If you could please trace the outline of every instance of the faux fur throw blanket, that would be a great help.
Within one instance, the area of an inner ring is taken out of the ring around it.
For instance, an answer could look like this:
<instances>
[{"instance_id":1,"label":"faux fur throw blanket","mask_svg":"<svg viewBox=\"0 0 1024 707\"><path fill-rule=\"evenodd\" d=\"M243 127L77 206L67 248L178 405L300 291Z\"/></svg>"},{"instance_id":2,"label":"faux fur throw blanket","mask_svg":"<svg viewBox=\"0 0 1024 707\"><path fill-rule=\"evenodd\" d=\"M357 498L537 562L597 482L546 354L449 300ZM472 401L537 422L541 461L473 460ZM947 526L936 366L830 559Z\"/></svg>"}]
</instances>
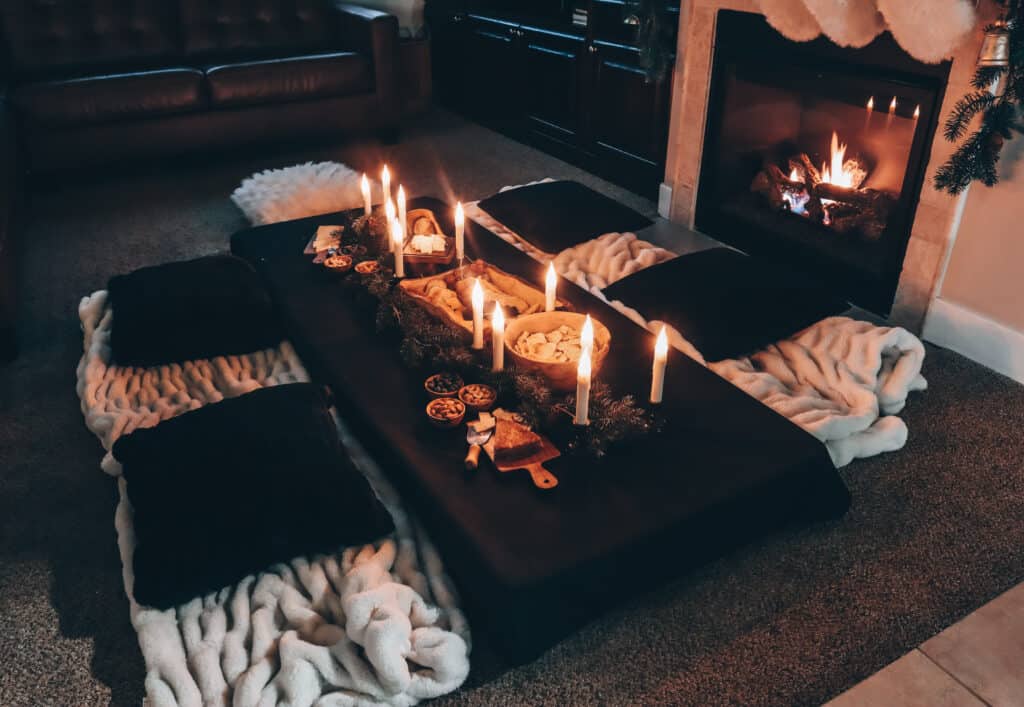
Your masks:
<instances>
[{"instance_id":1,"label":"faux fur throw blanket","mask_svg":"<svg viewBox=\"0 0 1024 707\"><path fill-rule=\"evenodd\" d=\"M923 62L937 63L950 56L966 39L978 23L976 3L969 0L757 0L769 23L784 36L795 41L808 41L824 34L839 46L864 47L887 28L905 51Z\"/></svg>"},{"instance_id":2,"label":"faux fur throw blanket","mask_svg":"<svg viewBox=\"0 0 1024 707\"><path fill-rule=\"evenodd\" d=\"M844 317L834 317L822 321L790 338L746 358L707 364L700 352L675 329L667 327L671 344L814 435L825 444L836 467L844 466L853 460L903 448L909 432L903 420L895 416L904 406L909 393L927 387L920 373L925 351L919 339L902 328L881 327ZM675 255L627 234L607 234L552 256L542 253L479 208L478 204L469 204L466 215L541 262L552 259L559 273L608 303L601 288L637 270ZM608 304L655 334L663 323L648 319L619 300ZM639 249L626 252L620 245L625 241Z\"/></svg>"},{"instance_id":3,"label":"faux fur throw blanket","mask_svg":"<svg viewBox=\"0 0 1024 707\"><path fill-rule=\"evenodd\" d=\"M361 176L345 164L329 162L307 163L280 169L272 169L259 172L244 180L231 196L234 203L238 206L253 225L267 224L309 216L353 209L364 205L360 185ZM374 194L380 193L380 187L374 182L370 183Z\"/></svg>"},{"instance_id":4,"label":"faux fur throw blanket","mask_svg":"<svg viewBox=\"0 0 1024 707\"><path fill-rule=\"evenodd\" d=\"M132 621L145 661L147 702L157 707L267 706L280 704L325 707L376 705L409 705L456 690L468 674L469 633L436 552L369 457L339 422L341 440L395 519L396 536L359 548L348 548L335 555L295 559L174 609L162 611L135 603L132 592L134 535L131 508L119 467L108 451L119 436L189 410L260 387L309 380L304 368L287 341L277 349L146 369L118 367L110 363L109 335L112 316L104 290L83 299L79 308L84 337L84 354L77 369L77 389L87 425L108 452L102 469L119 479L120 498L115 521Z\"/></svg>"}]
</instances>

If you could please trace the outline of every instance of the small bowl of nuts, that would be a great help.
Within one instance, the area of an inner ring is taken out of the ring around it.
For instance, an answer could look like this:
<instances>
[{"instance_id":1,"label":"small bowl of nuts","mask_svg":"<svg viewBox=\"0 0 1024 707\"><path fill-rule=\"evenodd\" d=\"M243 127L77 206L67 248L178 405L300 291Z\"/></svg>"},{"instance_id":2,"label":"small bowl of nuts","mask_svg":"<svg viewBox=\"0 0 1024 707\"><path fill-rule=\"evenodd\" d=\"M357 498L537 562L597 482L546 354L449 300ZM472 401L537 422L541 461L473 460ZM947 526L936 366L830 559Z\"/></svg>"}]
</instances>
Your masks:
<instances>
[{"instance_id":1,"label":"small bowl of nuts","mask_svg":"<svg viewBox=\"0 0 1024 707\"><path fill-rule=\"evenodd\" d=\"M430 420L436 427L444 429L455 427L459 425L465 417L466 405L456 398L448 397L442 397L432 400L426 407L426 412Z\"/></svg>"},{"instance_id":2,"label":"small bowl of nuts","mask_svg":"<svg viewBox=\"0 0 1024 707\"><path fill-rule=\"evenodd\" d=\"M355 265L355 271L361 275L368 275L376 272L381 268L377 260L365 260Z\"/></svg>"},{"instance_id":3,"label":"small bowl of nuts","mask_svg":"<svg viewBox=\"0 0 1024 707\"><path fill-rule=\"evenodd\" d=\"M449 372L443 372L432 375L426 379L424 386L425 390L430 396L435 398L446 397L454 398L458 395L459 391L464 385L463 379L457 374Z\"/></svg>"},{"instance_id":4,"label":"small bowl of nuts","mask_svg":"<svg viewBox=\"0 0 1024 707\"><path fill-rule=\"evenodd\" d=\"M324 266L330 271L336 273L344 273L349 271L353 265L353 257L343 254L335 254L327 257L324 261Z\"/></svg>"},{"instance_id":5,"label":"small bowl of nuts","mask_svg":"<svg viewBox=\"0 0 1024 707\"><path fill-rule=\"evenodd\" d=\"M470 409L477 412L488 411L494 407L497 399L497 393L495 389L490 386L483 384L469 384L461 388L458 392L458 398Z\"/></svg>"}]
</instances>

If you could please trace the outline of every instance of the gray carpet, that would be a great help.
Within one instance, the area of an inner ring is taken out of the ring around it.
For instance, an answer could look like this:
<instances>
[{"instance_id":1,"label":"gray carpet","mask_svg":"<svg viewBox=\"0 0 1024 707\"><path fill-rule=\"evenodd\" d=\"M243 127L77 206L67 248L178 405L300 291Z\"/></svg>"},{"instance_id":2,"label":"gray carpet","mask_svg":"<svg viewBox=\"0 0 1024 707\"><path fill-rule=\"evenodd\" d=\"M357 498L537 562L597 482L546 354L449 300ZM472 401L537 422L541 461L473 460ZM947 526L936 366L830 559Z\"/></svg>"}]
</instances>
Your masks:
<instances>
[{"instance_id":1,"label":"gray carpet","mask_svg":"<svg viewBox=\"0 0 1024 707\"><path fill-rule=\"evenodd\" d=\"M929 347L925 371L931 390L913 398L905 414L911 441L898 453L854 463L842 472L853 494L853 508L843 520L773 536L638 599L594 623L529 665L509 670L483 648L476 655L470 684L441 704L688 704L797 705L820 704L1016 583L1024 577L1024 525L1020 522L1024 488L1024 388L949 352ZM104 286L108 276L140 266L222 250L244 219L226 197L242 178L255 170L313 159L338 159L358 169L374 168L385 155L412 194L482 196L504 185L549 175L575 178L651 214L653 205L551 158L445 114L432 114L392 147L373 143L230 159L40 187L29 197L21 268L22 356L0 374L0 705L141 704L143 669L122 590L113 526L115 487L99 469L100 446L84 427L74 391L74 368L82 349L75 311L79 296ZM643 581L644 567L623 567Z\"/></svg>"}]
</instances>

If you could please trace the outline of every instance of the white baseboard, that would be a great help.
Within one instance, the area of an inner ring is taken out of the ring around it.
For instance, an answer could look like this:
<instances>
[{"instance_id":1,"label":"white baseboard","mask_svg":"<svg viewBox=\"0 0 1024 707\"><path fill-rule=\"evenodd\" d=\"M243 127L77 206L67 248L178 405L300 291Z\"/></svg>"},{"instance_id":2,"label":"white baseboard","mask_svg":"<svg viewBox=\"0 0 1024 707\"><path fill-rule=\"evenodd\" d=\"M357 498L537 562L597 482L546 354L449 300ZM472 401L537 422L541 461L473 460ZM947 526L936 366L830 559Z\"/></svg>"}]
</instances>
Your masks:
<instances>
[{"instance_id":1,"label":"white baseboard","mask_svg":"<svg viewBox=\"0 0 1024 707\"><path fill-rule=\"evenodd\" d=\"M931 301L923 328L922 337L928 341L961 354L1019 382L1024 383L1024 333L1013 329L964 307L945 300L940 297Z\"/></svg>"},{"instance_id":2,"label":"white baseboard","mask_svg":"<svg viewBox=\"0 0 1024 707\"><path fill-rule=\"evenodd\" d=\"M659 185L658 202L658 213L662 218L669 219L670 215L672 196L672 187L664 182Z\"/></svg>"}]
</instances>

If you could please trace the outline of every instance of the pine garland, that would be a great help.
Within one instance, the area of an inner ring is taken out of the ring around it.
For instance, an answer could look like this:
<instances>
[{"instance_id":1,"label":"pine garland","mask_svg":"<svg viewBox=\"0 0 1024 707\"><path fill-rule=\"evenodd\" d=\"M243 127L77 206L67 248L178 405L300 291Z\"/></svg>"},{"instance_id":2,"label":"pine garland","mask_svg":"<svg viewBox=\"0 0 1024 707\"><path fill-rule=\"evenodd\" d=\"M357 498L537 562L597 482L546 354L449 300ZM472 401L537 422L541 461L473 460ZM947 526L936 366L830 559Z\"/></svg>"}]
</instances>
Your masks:
<instances>
[{"instance_id":1,"label":"pine garland","mask_svg":"<svg viewBox=\"0 0 1024 707\"><path fill-rule=\"evenodd\" d=\"M1005 140L1012 139L1014 131L1024 133L1024 125L1020 122L1020 111L1024 103L1024 20L1013 16L1020 0L1005 0L1001 4L1010 7L1008 26L1010 54L1008 67L979 67L972 80L974 91L966 95L956 103L944 126L944 138L950 142L958 142L966 136L974 119L980 114L981 120L978 128L966 138L946 163L937 170L934 179L935 187L954 195L961 193L972 181L979 181L988 186L994 186L999 180L997 164ZM1005 90L1001 96L995 96L991 88L997 80L1005 82ZM995 26L988 26L986 32L991 31Z\"/></svg>"},{"instance_id":2,"label":"pine garland","mask_svg":"<svg viewBox=\"0 0 1024 707\"><path fill-rule=\"evenodd\" d=\"M423 371L451 370L460 374L465 379L490 385L497 391L499 399L511 402L526 424L557 441L571 454L601 458L615 445L639 439L657 429L655 418L637 404L632 396L616 396L607 384L597 380L592 385L589 404L590 425L580 428L572 424L576 395L555 393L541 375L508 367L502 372L491 372L489 356L484 361L467 344L465 333L439 320L404 294L397 285L388 255L380 255L377 260L379 266L376 272L365 275L351 273L343 281L347 288L370 294L376 303L376 329L381 336L395 334L400 341L399 350L404 364L412 370ZM363 229L352 228L353 236Z\"/></svg>"}]
</instances>

